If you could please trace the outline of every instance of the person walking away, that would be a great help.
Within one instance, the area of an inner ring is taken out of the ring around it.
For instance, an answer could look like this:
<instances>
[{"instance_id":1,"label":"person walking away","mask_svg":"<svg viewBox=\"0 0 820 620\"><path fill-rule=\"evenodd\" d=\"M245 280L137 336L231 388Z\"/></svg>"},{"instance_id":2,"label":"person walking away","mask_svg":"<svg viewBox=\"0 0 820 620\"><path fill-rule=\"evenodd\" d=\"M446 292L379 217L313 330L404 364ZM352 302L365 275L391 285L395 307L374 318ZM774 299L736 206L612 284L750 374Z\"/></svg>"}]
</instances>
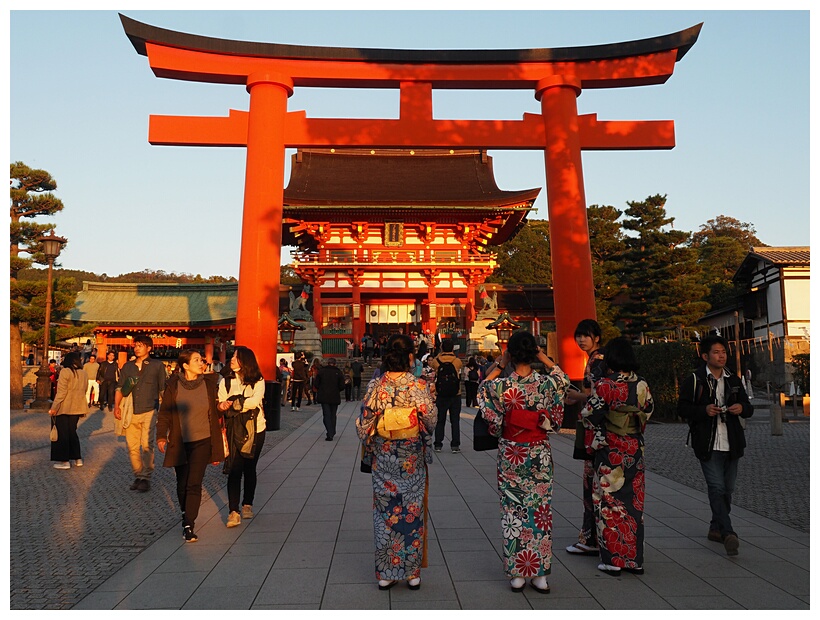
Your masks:
<instances>
[{"instance_id":1,"label":"person walking away","mask_svg":"<svg viewBox=\"0 0 820 620\"><path fill-rule=\"evenodd\" d=\"M132 470L135 478L129 489L144 492L150 491L150 481L154 468L154 454L156 415L165 386L167 376L165 368L161 361L149 358L153 345L152 339L145 335L134 336L134 359L125 364L121 370L115 394L114 417L119 420L123 419L120 404L123 397L129 393L133 395L133 414L129 424L125 430L125 437ZM124 395L123 393L126 383L133 388Z\"/></svg>"},{"instance_id":2,"label":"person walking away","mask_svg":"<svg viewBox=\"0 0 820 620\"><path fill-rule=\"evenodd\" d=\"M353 382L352 374L351 363L347 362L343 370L344 380L345 384L344 388L345 394L345 401L348 402L352 401L352 380Z\"/></svg>"},{"instance_id":3,"label":"person walking away","mask_svg":"<svg viewBox=\"0 0 820 620\"><path fill-rule=\"evenodd\" d=\"M229 529L240 525L242 519L250 519L254 517L252 508L257 484L257 465L265 439L266 421L262 404L265 392L265 382L258 365L257 358L252 350L243 346L237 346L229 364L234 374L219 384L218 394L219 410L224 413L233 408L237 401L237 413L252 412L255 417L255 439L249 456L244 456L240 451L241 439L228 430L229 453L225 461L224 471L228 474L228 495L229 513L226 525ZM244 482L241 516L239 510L243 476ZM226 422L229 429L234 428Z\"/></svg>"},{"instance_id":4,"label":"person walking away","mask_svg":"<svg viewBox=\"0 0 820 620\"><path fill-rule=\"evenodd\" d=\"M106 407L112 413L115 402L115 394L120 372L119 367L115 359L115 353L109 350L106 355L106 360L100 363L97 375L97 380L100 386L99 407L101 411Z\"/></svg>"},{"instance_id":5,"label":"person walking away","mask_svg":"<svg viewBox=\"0 0 820 620\"><path fill-rule=\"evenodd\" d=\"M299 411L302 403L302 396L308 380L308 369L304 352L300 351L296 355L292 363L291 390L292 394L291 407L291 411Z\"/></svg>"},{"instance_id":6,"label":"person walking away","mask_svg":"<svg viewBox=\"0 0 820 620\"><path fill-rule=\"evenodd\" d=\"M369 334L365 334L362 340L362 346L364 359L364 363L368 365L372 363L375 344L374 340Z\"/></svg>"},{"instance_id":7,"label":"person walking away","mask_svg":"<svg viewBox=\"0 0 820 620\"><path fill-rule=\"evenodd\" d=\"M479 367L474 357L470 357L464 370L465 400L465 406L470 407L477 407L477 395L480 376L479 371Z\"/></svg>"},{"instance_id":8,"label":"person walking away","mask_svg":"<svg viewBox=\"0 0 820 620\"><path fill-rule=\"evenodd\" d=\"M453 453L460 453L460 415L461 411L460 380L460 374L462 363L454 354L454 343L449 337L441 340L441 353L429 361L429 365L436 372L435 389L438 420L435 431L434 448L436 452L441 452L443 445L444 433L448 412L450 417L451 433L451 449Z\"/></svg>"},{"instance_id":9,"label":"person walking away","mask_svg":"<svg viewBox=\"0 0 820 620\"><path fill-rule=\"evenodd\" d=\"M746 443L742 420L753 416L753 408L739 378L727 371L728 345L724 338L711 334L701 340L699 348L700 357L706 364L684 379L680 388L678 407L678 415L689 423L691 444L695 455L699 461L706 481L711 512L711 517L707 538L711 541L723 543L727 555L738 555L739 539L733 528L730 517L732 495L737 477L739 459L743 456Z\"/></svg>"},{"instance_id":10,"label":"person walking away","mask_svg":"<svg viewBox=\"0 0 820 620\"><path fill-rule=\"evenodd\" d=\"M86 392L86 400L90 407L98 405L99 397L99 391L100 385L97 380L97 376L100 365L96 360L96 356L92 354L83 366L83 370L85 371L88 378L88 382Z\"/></svg>"},{"instance_id":11,"label":"person walking away","mask_svg":"<svg viewBox=\"0 0 820 620\"><path fill-rule=\"evenodd\" d=\"M85 396L88 385L88 376L83 368L81 355L78 351L67 354L63 361L63 367L58 377L55 397L48 412L57 430L57 441L51 442L51 460L55 461L53 468L63 470L70 469L72 460L77 468L83 466L80 441L77 432L77 427L80 417L87 415L89 406Z\"/></svg>"},{"instance_id":12,"label":"person walking away","mask_svg":"<svg viewBox=\"0 0 820 620\"><path fill-rule=\"evenodd\" d=\"M323 421L326 432L325 441L332 441L336 433L337 412L341 399L341 391L345 389L345 376L337 366L336 358L329 358L326 365L319 368L314 380L315 384L317 402L321 404L323 416Z\"/></svg>"},{"instance_id":13,"label":"person walking away","mask_svg":"<svg viewBox=\"0 0 820 620\"><path fill-rule=\"evenodd\" d=\"M221 416L217 407L218 386L222 377L216 373L205 373L207 365L198 352L184 349L178 358L177 369L168 379L157 418L156 433L158 450L164 454L163 466L175 468L177 487L177 497L182 515L183 539L187 542L196 542L199 538L194 529L202 498L202 484L208 463L217 464L225 459L221 428Z\"/></svg>"},{"instance_id":14,"label":"person walking away","mask_svg":"<svg viewBox=\"0 0 820 620\"><path fill-rule=\"evenodd\" d=\"M286 358L281 358L279 365L279 372L281 388L281 405L285 405L288 401L288 391L291 379L291 372Z\"/></svg>"},{"instance_id":15,"label":"person walking away","mask_svg":"<svg viewBox=\"0 0 820 620\"><path fill-rule=\"evenodd\" d=\"M353 389L353 398L357 401L361 400L361 386L362 374L364 367L359 358L355 358L351 364L352 381Z\"/></svg>"},{"instance_id":16,"label":"person walking away","mask_svg":"<svg viewBox=\"0 0 820 620\"><path fill-rule=\"evenodd\" d=\"M396 334L390 337L382 362L386 373L369 382L356 423L357 433L364 446L363 462L370 464L373 489L373 514L376 576L380 590L389 590L400 580L407 580L410 590L420 589L421 568L427 567L426 536L428 484L428 466L432 461L430 436L436 420L435 406L426 385L409 371L413 348L412 341L408 335Z\"/></svg>"},{"instance_id":17,"label":"person walking away","mask_svg":"<svg viewBox=\"0 0 820 620\"><path fill-rule=\"evenodd\" d=\"M565 403L569 405L581 405L578 415L578 422L582 421L582 411L592 391L593 385L607 374L604 359L605 352L601 345L602 331L599 324L594 319L583 319L577 325L574 336L577 346L588 355L581 390L571 389L566 393ZM593 487L594 471L592 460L592 454L588 453L583 461L582 492L583 518L577 541L565 549L569 554L599 556L599 549L592 492ZM580 430L576 426L576 434Z\"/></svg>"},{"instance_id":18,"label":"person walking away","mask_svg":"<svg viewBox=\"0 0 820 620\"><path fill-rule=\"evenodd\" d=\"M564 412L563 401L570 379L538 346L534 336L523 329L513 333L501 358L487 368L487 380L480 385L478 397L479 413L487 423L489 434L499 438L497 454L497 477L500 500L505 572L510 579L510 587L515 592L522 591L529 577L532 589L545 594L551 592L547 579L551 571L552 545L552 520L551 505L554 466L547 432L561 428ZM531 367L536 360L541 361L548 372L543 375ZM509 376L502 376L509 369Z\"/></svg>"},{"instance_id":19,"label":"person walking away","mask_svg":"<svg viewBox=\"0 0 820 620\"><path fill-rule=\"evenodd\" d=\"M582 414L585 431L585 447L592 453L593 479L593 497L601 563L597 569L615 577L623 571L643 575L644 537L644 507L645 489L644 432L646 423L654 411L653 399L646 381L635 373L639 369L631 344L627 338L617 338L607 343L604 361L609 374L596 382Z\"/></svg>"}]
</instances>

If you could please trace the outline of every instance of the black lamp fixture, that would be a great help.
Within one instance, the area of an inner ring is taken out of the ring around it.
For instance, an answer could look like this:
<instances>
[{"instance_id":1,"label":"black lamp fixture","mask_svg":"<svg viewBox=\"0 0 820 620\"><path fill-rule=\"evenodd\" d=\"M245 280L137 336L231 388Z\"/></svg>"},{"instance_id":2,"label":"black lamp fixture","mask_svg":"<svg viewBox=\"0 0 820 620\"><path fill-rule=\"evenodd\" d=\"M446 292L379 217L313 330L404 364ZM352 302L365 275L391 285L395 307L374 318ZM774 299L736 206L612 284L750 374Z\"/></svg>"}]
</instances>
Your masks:
<instances>
[{"instance_id":1,"label":"black lamp fixture","mask_svg":"<svg viewBox=\"0 0 820 620\"><path fill-rule=\"evenodd\" d=\"M295 333L297 331L305 330L305 327L293 321L289 316L287 312L285 312L278 321L278 328L280 336L280 340L286 352L290 352L292 346L294 341Z\"/></svg>"},{"instance_id":2,"label":"black lamp fixture","mask_svg":"<svg viewBox=\"0 0 820 620\"><path fill-rule=\"evenodd\" d=\"M516 322L510 317L507 311L504 311L496 320L486 325L488 329L495 329L497 334L497 343L500 348L508 342L513 332L522 328L524 326Z\"/></svg>"}]
</instances>

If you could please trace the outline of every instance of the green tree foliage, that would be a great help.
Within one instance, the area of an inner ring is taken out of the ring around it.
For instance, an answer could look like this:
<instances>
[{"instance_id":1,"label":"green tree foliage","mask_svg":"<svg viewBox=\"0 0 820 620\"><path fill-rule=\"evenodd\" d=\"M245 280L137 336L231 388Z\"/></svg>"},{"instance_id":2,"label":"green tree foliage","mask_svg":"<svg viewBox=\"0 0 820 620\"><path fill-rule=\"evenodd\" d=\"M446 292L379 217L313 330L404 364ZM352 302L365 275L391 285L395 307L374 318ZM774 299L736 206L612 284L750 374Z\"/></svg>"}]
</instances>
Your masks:
<instances>
[{"instance_id":1,"label":"green tree foliage","mask_svg":"<svg viewBox=\"0 0 820 620\"><path fill-rule=\"evenodd\" d=\"M498 266L492 275L487 278L487 282L506 284L539 284L551 286L552 282L549 231L549 222L542 220L532 220L526 222L512 238L497 248Z\"/></svg>"},{"instance_id":2,"label":"green tree foliage","mask_svg":"<svg viewBox=\"0 0 820 620\"><path fill-rule=\"evenodd\" d=\"M303 281L295 271L292 264L280 265L280 284L294 286L302 284Z\"/></svg>"},{"instance_id":3,"label":"green tree foliage","mask_svg":"<svg viewBox=\"0 0 820 620\"><path fill-rule=\"evenodd\" d=\"M640 366L638 374L646 379L655 404L654 419L676 420L677 403L679 394L679 387L684 377L697 367L699 360L695 343L686 341L671 341L669 342L658 342L634 347L636 358Z\"/></svg>"},{"instance_id":4,"label":"green tree foliage","mask_svg":"<svg viewBox=\"0 0 820 620\"><path fill-rule=\"evenodd\" d=\"M47 171L30 168L21 162L15 162L10 165L10 334L10 407L19 409L23 407L22 388L21 347L22 343L21 322L26 322L36 327L44 322L45 304L45 285L37 283L21 285L16 276L21 269L35 262L44 263L45 259L37 237L55 228L53 224L42 224L31 221L36 216L51 216L63 209L62 201L56 198L52 192L57 188L56 182ZM55 319L64 316L66 312L55 303L52 312Z\"/></svg>"},{"instance_id":5,"label":"green tree foliage","mask_svg":"<svg viewBox=\"0 0 820 620\"><path fill-rule=\"evenodd\" d=\"M791 363L793 367L793 377L796 385L799 386L803 394L809 394L811 389L810 382L810 353L793 354Z\"/></svg>"},{"instance_id":6,"label":"green tree foliage","mask_svg":"<svg viewBox=\"0 0 820 620\"><path fill-rule=\"evenodd\" d=\"M634 236L626 236L624 241L626 248L621 257L622 281L625 285L628 298L621 309L620 318L628 320L625 331L635 337L639 334L660 336L671 332L680 334L683 328L696 325L698 320L710 307L703 299L709 290L700 280L702 275L695 250L687 246L691 233L666 228L673 224L674 218L668 217L665 208L666 196L654 195L641 202L628 202L623 228L634 233Z\"/></svg>"},{"instance_id":7,"label":"green tree foliage","mask_svg":"<svg viewBox=\"0 0 820 620\"><path fill-rule=\"evenodd\" d=\"M591 205L587 211L596 306L597 320L602 330L602 343L620 335L620 331L615 325L618 310L613 305L613 300L622 292L622 285L619 277L620 265L619 258L625 249L623 232L618 221L623 212L611 206Z\"/></svg>"},{"instance_id":8,"label":"green tree foliage","mask_svg":"<svg viewBox=\"0 0 820 620\"><path fill-rule=\"evenodd\" d=\"M723 308L735 305L741 292L731 279L752 247L766 246L757 238L754 225L724 215L720 215L700 226L700 230L692 234L690 246L698 251L698 260L703 272L702 282L709 288L709 293L705 300L714 308Z\"/></svg>"}]
</instances>

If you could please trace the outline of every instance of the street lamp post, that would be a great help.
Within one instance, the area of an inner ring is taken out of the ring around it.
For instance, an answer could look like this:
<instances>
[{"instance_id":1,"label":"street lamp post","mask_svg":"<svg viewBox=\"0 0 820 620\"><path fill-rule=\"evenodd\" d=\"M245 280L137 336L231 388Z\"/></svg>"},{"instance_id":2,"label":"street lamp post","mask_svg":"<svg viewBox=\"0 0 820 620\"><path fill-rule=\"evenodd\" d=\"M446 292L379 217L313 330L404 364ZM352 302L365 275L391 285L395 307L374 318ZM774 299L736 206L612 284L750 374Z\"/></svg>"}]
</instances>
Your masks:
<instances>
[{"instance_id":1,"label":"street lamp post","mask_svg":"<svg viewBox=\"0 0 820 620\"><path fill-rule=\"evenodd\" d=\"M497 334L497 343L502 352L505 348L501 345L506 345L514 331L522 328L522 325L516 322L509 316L508 312L505 311L494 321L486 325L488 329L495 329Z\"/></svg>"},{"instance_id":2,"label":"street lamp post","mask_svg":"<svg viewBox=\"0 0 820 620\"><path fill-rule=\"evenodd\" d=\"M53 273L53 265L67 239L55 235L52 229L49 235L42 235L38 239L42 244L42 248L48 262L43 347L41 365L37 373L36 398L29 406L34 409L46 409L50 407L51 401L51 382L49 378L48 359L48 353L50 342L50 326L52 303Z\"/></svg>"}]
</instances>

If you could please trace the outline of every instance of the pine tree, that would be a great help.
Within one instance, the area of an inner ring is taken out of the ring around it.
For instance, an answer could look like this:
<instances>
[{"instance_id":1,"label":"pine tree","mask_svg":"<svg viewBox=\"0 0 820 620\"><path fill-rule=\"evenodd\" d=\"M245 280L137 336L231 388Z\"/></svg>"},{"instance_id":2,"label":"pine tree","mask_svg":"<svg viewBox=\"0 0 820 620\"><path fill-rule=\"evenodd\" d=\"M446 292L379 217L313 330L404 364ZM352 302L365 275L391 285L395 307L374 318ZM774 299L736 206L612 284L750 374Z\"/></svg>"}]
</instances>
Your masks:
<instances>
[{"instance_id":1,"label":"pine tree","mask_svg":"<svg viewBox=\"0 0 820 620\"><path fill-rule=\"evenodd\" d=\"M602 330L602 343L620 335L620 331L615 325L618 310L613 305L613 300L622 292L622 285L619 277L620 265L619 258L624 250L624 234L618 221L623 212L611 206L590 205L587 211L597 318Z\"/></svg>"},{"instance_id":2,"label":"pine tree","mask_svg":"<svg viewBox=\"0 0 820 620\"><path fill-rule=\"evenodd\" d=\"M698 253L698 260L703 272L703 282L710 289L706 301L714 308L722 308L736 305L742 292L731 279L752 247L766 246L757 238L754 226L725 215L721 215L700 226L700 230L692 234L691 245Z\"/></svg>"},{"instance_id":3,"label":"pine tree","mask_svg":"<svg viewBox=\"0 0 820 620\"><path fill-rule=\"evenodd\" d=\"M552 275L550 253L549 228L549 222L542 220L532 220L526 222L513 238L498 247L497 252L498 266L492 275L487 278L487 282L506 284L533 284L552 285Z\"/></svg>"},{"instance_id":4,"label":"pine tree","mask_svg":"<svg viewBox=\"0 0 820 620\"><path fill-rule=\"evenodd\" d=\"M39 328L44 321L45 283L27 282L18 282L17 273L34 262L46 263L38 237L54 228L54 224L40 224L30 220L36 216L52 216L63 209L62 201L52 193L57 187L56 182L47 171L30 168L20 161L10 164L11 191L10 213L11 217L10 238L10 405L13 410L23 408L21 358L22 338L20 326L22 321ZM69 309L62 310L56 303L52 311L55 318L64 315Z\"/></svg>"},{"instance_id":5,"label":"pine tree","mask_svg":"<svg viewBox=\"0 0 820 620\"><path fill-rule=\"evenodd\" d=\"M696 325L698 320L710 307L703 299L709 289L701 282L701 272L695 251L686 245L690 238L690 233L667 228L673 224L674 218L668 217L665 208L666 196L654 195L641 202L628 202L623 228L636 234L625 238L625 249L621 258L622 280L629 298L621 308L620 317L627 321L625 332L634 336L659 336L674 332L680 332L683 328Z\"/></svg>"}]
</instances>

